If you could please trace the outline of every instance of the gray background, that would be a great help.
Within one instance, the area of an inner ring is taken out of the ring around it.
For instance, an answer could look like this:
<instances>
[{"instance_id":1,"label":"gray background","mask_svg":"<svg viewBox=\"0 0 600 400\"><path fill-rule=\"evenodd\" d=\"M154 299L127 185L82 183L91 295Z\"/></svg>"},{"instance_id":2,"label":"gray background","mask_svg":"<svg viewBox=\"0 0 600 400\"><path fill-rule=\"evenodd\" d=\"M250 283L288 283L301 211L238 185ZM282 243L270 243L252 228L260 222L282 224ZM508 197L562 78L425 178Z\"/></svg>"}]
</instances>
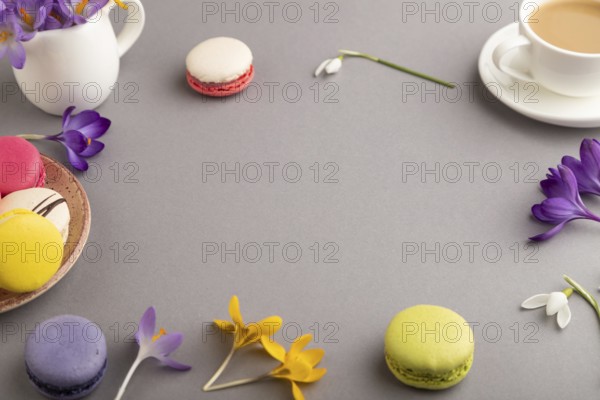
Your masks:
<instances>
[{"instance_id":1,"label":"gray background","mask_svg":"<svg viewBox=\"0 0 600 400\"><path fill-rule=\"evenodd\" d=\"M174 358L194 366L190 372L178 374L147 360L133 377L126 399L165 399L292 398L289 383L269 382L206 395L200 390L230 349L217 335L203 339L203 326L214 318L228 318L227 305L232 294L240 296L243 314L249 322L276 313L288 323L284 343L294 338L298 326L305 333L318 330L317 346L326 349L327 375L320 383L302 386L307 399L355 398L536 399L596 396L600 387L598 319L581 297L572 299L573 322L563 332L542 310L521 311L518 304L530 295L564 289L561 275L566 272L594 292L600 281L596 268L599 230L590 222L575 222L549 243L526 249L526 238L550 228L531 219L529 207L543 199L536 182L565 154L577 155L580 140L597 132L556 127L532 121L491 100L480 83L476 66L481 47L493 32L514 20L514 3L476 3L472 17L464 5L461 16L437 3L439 15L403 15L407 3L379 0L338 2L337 23L323 23L332 8L322 1L317 23L310 2L299 3L303 13L299 23L286 22L279 2L271 22L265 5L261 20L252 24L253 14L222 17L203 13L203 2L181 0L174 2L146 1L147 27L139 42L123 60L120 78L121 93L97 109L113 121L104 152L92 160L98 174L78 175L88 192L93 212L90 253L53 290L26 306L0 316L0 389L3 399L37 399L23 369L23 335L38 322L63 313L79 314L100 324L109 342L109 368L104 381L90 399L112 399L135 356L138 346L124 340L148 305L157 307L159 326L185 333L186 340ZM383 360L383 336L389 320L401 309L421 302L448 306L479 325L475 329L476 355L472 372L460 386L438 393L411 390L394 380ZM206 100L186 87L183 62L188 51L201 40L221 34L240 38L253 49L257 74L253 93L224 100ZM405 96L407 85L422 85L419 80L364 60L348 60L339 74L317 80L310 74L323 59L334 56L338 47L365 51L458 83L464 93L451 102L442 95ZM10 96L0 105L1 135L59 132L61 119L44 114L17 96ZM215 176L202 180L203 163L298 163L304 172L299 183L287 183L278 168L272 184L265 174L258 184ZM256 263L212 256L202 261L202 242L234 244L280 242L272 264L267 253ZM274 364L251 351L237 357L223 379L260 374ZM298 243L304 251L298 263L285 261L280 250L285 243ZM432 170L439 163L441 177L402 174L413 163ZM325 163L339 165L338 183L322 183ZM339 246L338 263L325 263L323 246L331 241ZM302 88L302 96L294 103L281 92L286 83ZM43 144L40 150L66 162L62 147ZM6 60L0 68L1 82L15 81ZM136 103L126 102L127 82L137 85ZM125 262L129 242L137 245L136 263ZM317 263L309 247L317 241L322 249ZM318 162L322 172L317 184L310 166ZM454 163L463 165L461 178L454 184ZM422 250L416 255L405 254L413 242ZM18 326L18 334L6 336L7 327ZM475 163L472 180L464 163ZM588 199L591 209L600 209L599 201ZM423 253L439 244L437 255ZM124 178L134 170L136 183ZM279 85L269 99L269 85ZM103 249L97 258L93 248ZM121 247L118 255L110 248Z\"/></svg>"}]
</instances>

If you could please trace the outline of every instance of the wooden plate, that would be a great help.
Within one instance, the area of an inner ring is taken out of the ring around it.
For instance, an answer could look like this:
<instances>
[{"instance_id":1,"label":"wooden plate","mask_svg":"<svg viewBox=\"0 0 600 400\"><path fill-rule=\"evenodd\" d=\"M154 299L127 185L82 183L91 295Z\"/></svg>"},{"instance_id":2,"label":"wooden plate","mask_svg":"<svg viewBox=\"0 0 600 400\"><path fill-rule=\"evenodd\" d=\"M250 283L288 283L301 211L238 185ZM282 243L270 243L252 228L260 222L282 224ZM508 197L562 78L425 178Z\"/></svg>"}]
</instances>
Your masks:
<instances>
[{"instance_id":1,"label":"wooden plate","mask_svg":"<svg viewBox=\"0 0 600 400\"><path fill-rule=\"evenodd\" d=\"M42 154L42 160L47 171L46 187L54 190L59 193L66 199L69 209L71 218L69 228L69 234L65 248L62 266L46 285L34 292L22 294L11 293L0 289L0 314L21 306L37 298L57 284L72 268L81 254L88 238L91 224L91 214L89 202L86 193L78 180L67 168L57 161Z\"/></svg>"}]
</instances>

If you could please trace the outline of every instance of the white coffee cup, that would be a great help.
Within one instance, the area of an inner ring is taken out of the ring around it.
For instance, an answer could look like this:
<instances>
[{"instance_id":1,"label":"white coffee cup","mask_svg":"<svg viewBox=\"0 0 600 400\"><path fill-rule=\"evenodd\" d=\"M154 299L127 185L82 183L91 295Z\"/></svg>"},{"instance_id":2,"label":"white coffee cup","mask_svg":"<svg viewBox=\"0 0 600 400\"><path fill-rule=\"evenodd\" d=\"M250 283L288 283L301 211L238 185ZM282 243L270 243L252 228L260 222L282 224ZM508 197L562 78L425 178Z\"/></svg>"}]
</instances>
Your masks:
<instances>
[{"instance_id":1,"label":"white coffee cup","mask_svg":"<svg viewBox=\"0 0 600 400\"><path fill-rule=\"evenodd\" d=\"M514 79L529 82L535 82L554 92L571 97L583 97L600 96L600 54L582 53L572 51L561 48L549 43L537 35L532 29L531 24L536 23L536 11L545 4L553 0L522 0L519 11L519 35L508 39L502 43L494 50L492 58L494 63L497 68ZM504 56L513 51L517 51L517 61L511 64L525 66L522 70L501 63Z\"/></svg>"},{"instance_id":2,"label":"white coffee cup","mask_svg":"<svg viewBox=\"0 0 600 400\"><path fill-rule=\"evenodd\" d=\"M77 111L96 108L110 96L118 79L120 64L120 57L126 53L141 35L145 22L144 8L139 0L123 0L129 7L129 16L117 38L111 23L110 11L117 4L111 0L106 6L89 18L87 23L68 28L38 32L32 40L23 43L26 53L24 69L13 69L18 84L28 100L45 112L61 116L65 109L71 106L77 107Z\"/></svg>"}]
</instances>

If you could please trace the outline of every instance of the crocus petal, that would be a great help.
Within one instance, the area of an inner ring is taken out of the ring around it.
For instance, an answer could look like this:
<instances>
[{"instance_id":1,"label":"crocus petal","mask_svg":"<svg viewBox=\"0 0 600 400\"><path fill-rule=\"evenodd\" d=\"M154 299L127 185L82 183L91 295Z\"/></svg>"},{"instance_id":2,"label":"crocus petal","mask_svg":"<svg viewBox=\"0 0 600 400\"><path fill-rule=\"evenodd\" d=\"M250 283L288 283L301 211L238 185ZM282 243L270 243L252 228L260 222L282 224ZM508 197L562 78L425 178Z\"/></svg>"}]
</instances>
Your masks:
<instances>
[{"instance_id":1,"label":"crocus petal","mask_svg":"<svg viewBox=\"0 0 600 400\"><path fill-rule=\"evenodd\" d=\"M261 343L269 355L275 359L283 363L285 362L285 358L286 352L284 347L278 343L273 339L266 336L261 337Z\"/></svg>"},{"instance_id":2,"label":"crocus petal","mask_svg":"<svg viewBox=\"0 0 600 400\"><path fill-rule=\"evenodd\" d=\"M292 392L294 400L303 400L305 399L300 389L296 383L292 381L291 383L292 387Z\"/></svg>"},{"instance_id":3,"label":"crocus petal","mask_svg":"<svg viewBox=\"0 0 600 400\"><path fill-rule=\"evenodd\" d=\"M239 301L238 297L237 296L233 296L230 301L229 308L229 312L232 319L235 324L239 326L243 326L244 325L242 316L240 312Z\"/></svg>"},{"instance_id":4,"label":"crocus petal","mask_svg":"<svg viewBox=\"0 0 600 400\"><path fill-rule=\"evenodd\" d=\"M581 162L583 167L585 171L587 171L588 175L597 179L600 175L600 144L596 141L589 139L583 140L580 148L580 152Z\"/></svg>"},{"instance_id":5,"label":"crocus petal","mask_svg":"<svg viewBox=\"0 0 600 400\"><path fill-rule=\"evenodd\" d=\"M554 218L549 218L544 212L544 210L541 204L537 204L533 206L532 207L531 211L535 218L542 222L557 224L562 222L562 219L558 220Z\"/></svg>"},{"instance_id":6,"label":"crocus petal","mask_svg":"<svg viewBox=\"0 0 600 400\"><path fill-rule=\"evenodd\" d=\"M549 294L539 294L531 297L525 300L521 305L522 308L529 309L533 309L542 307L546 305L550 296Z\"/></svg>"},{"instance_id":7,"label":"crocus petal","mask_svg":"<svg viewBox=\"0 0 600 400\"><path fill-rule=\"evenodd\" d=\"M562 164L568 167L573 172L576 177L578 183L579 191L583 193L600 194L600 186L584 168L581 162L575 158L570 156L566 156L561 159Z\"/></svg>"},{"instance_id":8,"label":"crocus petal","mask_svg":"<svg viewBox=\"0 0 600 400\"><path fill-rule=\"evenodd\" d=\"M565 187L559 172L553 168L549 168L550 173L546 175L547 179L541 181L540 185L543 192L548 198L557 197L570 197L570 193L567 187Z\"/></svg>"},{"instance_id":9,"label":"crocus petal","mask_svg":"<svg viewBox=\"0 0 600 400\"><path fill-rule=\"evenodd\" d=\"M8 56L11 64L14 68L18 69L22 69L24 67L26 56L24 46L19 42L14 41L8 45Z\"/></svg>"},{"instance_id":10,"label":"crocus petal","mask_svg":"<svg viewBox=\"0 0 600 400\"><path fill-rule=\"evenodd\" d=\"M571 313L570 309L568 305L566 305L558 311L557 320L559 327L563 329L568 325L571 319Z\"/></svg>"},{"instance_id":11,"label":"crocus petal","mask_svg":"<svg viewBox=\"0 0 600 400\"><path fill-rule=\"evenodd\" d=\"M546 312L547 316L552 316L559 312L563 307L567 306L568 302L568 298L564 293L560 292L554 292L549 295L547 306L546 304Z\"/></svg>"},{"instance_id":12,"label":"crocus petal","mask_svg":"<svg viewBox=\"0 0 600 400\"><path fill-rule=\"evenodd\" d=\"M162 336L153 343L154 351L161 356L166 357L180 347L183 341L183 335L180 333L170 333Z\"/></svg>"},{"instance_id":13,"label":"crocus petal","mask_svg":"<svg viewBox=\"0 0 600 400\"><path fill-rule=\"evenodd\" d=\"M100 114L95 111L91 110L85 110L78 114L71 117L71 119L69 122L68 127L64 128L67 130L80 130L84 127L95 122L100 118Z\"/></svg>"},{"instance_id":14,"label":"crocus petal","mask_svg":"<svg viewBox=\"0 0 600 400\"><path fill-rule=\"evenodd\" d=\"M104 135L110 127L111 121L106 118L100 118L95 121L89 124L83 126L77 129L79 131L87 137L93 139L97 139Z\"/></svg>"},{"instance_id":15,"label":"crocus petal","mask_svg":"<svg viewBox=\"0 0 600 400\"><path fill-rule=\"evenodd\" d=\"M327 59L321 63L315 71L314 75L317 77L324 71L326 66L333 60L331 59Z\"/></svg>"},{"instance_id":16,"label":"crocus petal","mask_svg":"<svg viewBox=\"0 0 600 400\"><path fill-rule=\"evenodd\" d=\"M297 360L293 362L286 362L282 373L277 373L272 376L277 378L286 379L294 381L301 381L307 379L310 375L312 368L309 364L301 360Z\"/></svg>"},{"instance_id":17,"label":"crocus petal","mask_svg":"<svg viewBox=\"0 0 600 400\"><path fill-rule=\"evenodd\" d=\"M68 159L72 166L78 170L83 171L87 171L89 167L89 166L86 160L81 157L70 148L65 146L67 150Z\"/></svg>"},{"instance_id":18,"label":"crocus petal","mask_svg":"<svg viewBox=\"0 0 600 400\"><path fill-rule=\"evenodd\" d=\"M235 331L235 325L228 321L220 320L214 320L213 322L220 330L231 333Z\"/></svg>"},{"instance_id":19,"label":"crocus petal","mask_svg":"<svg viewBox=\"0 0 600 400\"><path fill-rule=\"evenodd\" d=\"M91 140L85 149L81 152L80 151L80 156L81 156L86 158L94 156L99 153L104 149L105 145L104 143L95 140Z\"/></svg>"},{"instance_id":20,"label":"crocus petal","mask_svg":"<svg viewBox=\"0 0 600 400\"><path fill-rule=\"evenodd\" d=\"M327 373L327 369L323 368L316 368L318 369L313 369L310 374L307 378L300 381L298 382L306 383L310 383L318 381L323 378L323 376Z\"/></svg>"},{"instance_id":21,"label":"crocus petal","mask_svg":"<svg viewBox=\"0 0 600 400\"><path fill-rule=\"evenodd\" d=\"M136 338L139 344L150 342L155 333L156 323L156 312L154 307L149 307L145 312L141 318L138 330L136 334Z\"/></svg>"},{"instance_id":22,"label":"crocus petal","mask_svg":"<svg viewBox=\"0 0 600 400\"><path fill-rule=\"evenodd\" d=\"M85 137L81 133L77 131L67 131L62 134L59 139L63 144L72 150L76 153L80 155L82 151L86 149L87 145L87 141Z\"/></svg>"},{"instance_id":23,"label":"crocus petal","mask_svg":"<svg viewBox=\"0 0 600 400\"><path fill-rule=\"evenodd\" d=\"M283 322L281 317L277 316L271 316L262 320L257 323L259 327L261 336L265 335L268 336L273 336L281 327Z\"/></svg>"},{"instance_id":24,"label":"crocus petal","mask_svg":"<svg viewBox=\"0 0 600 400\"><path fill-rule=\"evenodd\" d=\"M322 349L308 349L310 350L303 351L299 357L301 357L303 361L307 362L311 367L313 367L320 363L325 354L324 350Z\"/></svg>"},{"instance_id":25,"label":"crocus petal","mask_svg":"<svg viewBox=\"0 0 600 400\"><path fill-rule=\"evenodd\" d=\"M63 116L63 131L69 130L67 128L71 118L71 114L72 114L76 107L74 106L70 106L64 111Z\"/></svg>"},{"instance_id":26,"label":"crocus petal","mask_svg":"<svg viewBox=\"0 0 600 400\"><path fill-rule=\"evenodd\" d=\"M565 222L559 224L547 232L528 238L532 241L537 241L535 242L544 241L550 239L560 232L569 221L565 221Z\"/></svg>"},{"instance_id":27,"label":"crocus petal","mask_svg":"<svg viewBox=\"0 0 600 400\"><path fill-rule=\"evenodd\" d=\"M566 220L581 216L581 211L570 201L566 199L561 197L560 198L551 198L544 200L541 204L541 212L549 219L558 222L562 222Z\"/></svg>"},{"instance_id":28,"label":"crocus petal","mask_svg":"<svg viewBox=\"0 0 600 400\"><path fill-rule=\"evenodd\" d=\"M44 23L47 17L48 12L46 8L45 7L41 7L37 13L33 28L34 30L38 30Z\"/></svg>"},{"instance_id":29,"label":"crocus petal","mask_svg":"<svg viewBox=\"0 0 600 400\"><path fill-rule=\"evenodd\" d=\"M333 74L339 72L342 66L342 60L339 58L335 58L329 63L325 66L325 70L327 74Z\"/></svg>"},{"instance_id":30,"label":"crocus petal","mask_svg":"<svg viewBox=\"0 0 600 400\"><path fill-rule=\"evenodd\" d=\"M571 170L567 167L563 165L559 165L558 170L563 181L565 186L565 197L566 197L574 202L580 201L580 197L579 197L577 181L575 176Z\"/></svg>"},{"instance_id":31,"label":"crocus petal","mask_svg":"<svg viewBox=\"0 0 600 400\"><path fill-rule=\"evenodd\" d=\"M6 45L1 45L0 43L0 59L1 59L5 56L8 51L8 46Z\"/></svg>"},{"instance_id":32,"label":"crocus petal","mask_svg":"<svg viewBox=\"0 0 600 400\"><path fill-rule=\"evenodd\" d=\"M179 371L186 371L191 369L192 367L188 365L180 363L168 357L163 357L165 358L159 358L160 361L164 364L170 367Z\"/></svg>"},{"instance_id":33,"label":"crocus petal","mask_svg":"<svg viewBox=\"0 0 600 400\"><path fill-rule=\"evenodd\" d=\"M310 334L305 334L292 343L288 356L289 358L293 358L297 357L300 353L312 340L312 335Z\"/></svg>"}]
</instances>

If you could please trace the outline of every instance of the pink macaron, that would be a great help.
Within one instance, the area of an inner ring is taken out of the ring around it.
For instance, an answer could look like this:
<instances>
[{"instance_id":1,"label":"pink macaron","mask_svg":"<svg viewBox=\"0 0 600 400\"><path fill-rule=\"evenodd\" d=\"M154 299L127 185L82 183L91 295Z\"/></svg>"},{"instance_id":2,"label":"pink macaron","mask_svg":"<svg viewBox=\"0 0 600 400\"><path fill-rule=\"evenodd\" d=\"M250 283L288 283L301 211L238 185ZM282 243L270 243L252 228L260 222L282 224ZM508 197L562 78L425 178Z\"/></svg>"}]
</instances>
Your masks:
<instances>
[{"instance_id":1,"label":"pink macaron","mask_svg":"<svg viewBox=\"0 0 600 400\"><path fill-rule=\"evenodd\" d=\"M46 172L39 152L36 147L24 139L17 137L0 137L0 198L14 192L30 188L41 187L45 185Z\"/></svg>"},{"instance_id":2,"label":"pink macaron","mask_svg":"<svg viewBox=\"0 0 600 400\"><path fill-rule=\"evenodd\" d=\"M230 96L240 92L247 88L254 78L253 56L251 51L246 44L237 39L226 37L216 37L204 41L191 50L186 59L186 73L187 81L191 88L204 95L215 97L221 97Z\"/></svg>"}]
</instances>

